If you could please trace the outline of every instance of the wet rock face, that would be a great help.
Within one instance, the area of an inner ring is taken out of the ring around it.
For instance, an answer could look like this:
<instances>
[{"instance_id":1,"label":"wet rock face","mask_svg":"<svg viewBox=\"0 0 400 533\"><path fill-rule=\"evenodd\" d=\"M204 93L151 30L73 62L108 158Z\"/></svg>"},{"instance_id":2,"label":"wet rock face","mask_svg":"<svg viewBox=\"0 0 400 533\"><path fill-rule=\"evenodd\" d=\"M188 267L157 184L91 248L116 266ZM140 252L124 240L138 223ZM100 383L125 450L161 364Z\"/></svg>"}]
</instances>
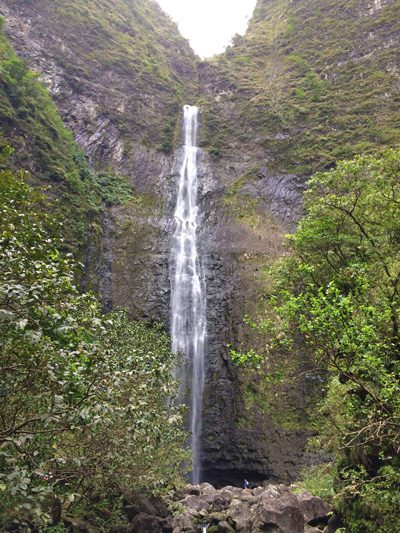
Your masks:
<instances>
[{"instance_id":1,"label":"wet rock face","mask_svg":"<svg viewBox=\"0 0 400 533\"><path fill-rule=\"evenodd\" d=\"M305 190L305 179L300 176L288 174L274 175L265 167L261 167L258 171L257 176L257 180L247 184L243 188L243 192L248 193L255 199L262 201L265 209L280 220L290 229L294 230L296 221L300 218L303 213L302 206L302 195Z\"/></svg>"},{"instance_id":2,"label":"wet rock face","mask_svg":"<svg viewBox=\"0 0 400 533\"><path fill-rule=\"evenodd\" d=\"M332 508L322 500L307 493L295 494L290 487L283 485L276 485L260 486L253 489L242 489L228 485L217 491L211 484L204 483L198 486L190 486L185 489L185 493L177 495L180 504L185 510L173 519L173 533L192 533L200 531L203 526L208 533L241 531L245 533L264 531L272 533L300 533L314 531L322 531L328 522L328 516ZM189 494L196 491L196 495Z\"/></svg>"},{"instance_id":3,"label":"wet rock face","mask_svg":"<svg viewBox=\"0 0 400 533\"><path fill-rule=\"evenodd\" d=\"M305 188L305 178L301 176L275 173L270 170L268 155L257 143L244 147L232 138L228 155L222 158L204 157L205 172L202 210L205 214L202 238L207 284L208 345L208 369L204 399L203 444L203 479L220 487L227 483L238 484L244 476L257 483L264 480L287 482L295 480L301 469L313 461L304 451L309 433L300 429L292 430L282 429L265 411L254 409L250 414L246 409L239 371L231 364L228 345L237 350L243 336L243 319L248 310L248 303L259 300L260 294L256 281L258 270L283 254L283 234L293 230L302 213L302 194ZM242 183L236 192L238 203L243 200L243 215L248 214L247 205L253 200L262 223L258 230L236 218L234 208L226 201L235 183ZM236 90L233 86L225 87L214 83L212 78L203 75L203 87L210 98L219 100L222 117L231 115L229 94ZM296 394L303 396L305 392L301 383ZM242 427L241 420L247 420L246 427Z\"/></svg>"},{"instance_id":4,"label":"wet rock face","mask_svg":"<svg viewBox=\"0 0 400 533\"><path fill-rule=\"evenodd\" d=\"M169 246L171 234L171 216L166 207L167 199L171 193L168 189L170 183L169 178L170 168L165 164L165 169L156 177L161 181L158 190L158 195L152 193L141 196L136 203L116 207L112 209L112 215L114 219L114 230L112 240L112 260L110 265L111 273L111 298L113 307L124 307L128 309L132 316L140 316L150 319L164 322L168 326L169 318L170 283L169 278Z\"/></svg>"},{"instance_id":5,"label":"wet rock face","mask_svg":"<svg viewBox=\"0 0 400 533\"><path fill-rule=\"evenodd\" d=\"M300 195L304 187L301 179L294 176L271 176L265 168L259 171L257 179L248 184L244 193L257 198L262 212L273 212L280 217L281 223L276 222L275 229L263 228L264 234L259 238L252 230L234 219L225 202L226 187L219 169L203 154L202 167L202 210L204 217L201 236L203 260L206 274L208 333L207 370L203 410L202 479L221 487L227 484L240 485L244 476L254 482L266 480L288 482L295 480L301 469L311 463L313 459L304 452L309 432L300 429L292 430L282 429L269 415L255 409L250 414L245 407L238 369L233 366L229 356L229 346L237 347L242 335L243 319L248 302L255 302L259 297L256 288L257 267L242 258L253 255L258 258L256 265L265 263L275 254L281 253L280 249L272 251L270 242L274 237L277 242L282 241L281 225L289 226L294 224L301 211ZM240 420L248 421L245 428Z\"/></svg>"},{"instance_id":6,"label":"wet rock face","mask_svg":"<svg viewBox=\"0 0 400 533\"><path fill-rule=\"evenodd\" d=\"M277 482L284 480L288 482L292 481L298 477L300 468L313 463L313 457L307 455L303 451L307 441L307 433L300 430L285 430L281 428L267 415L263 414L258 417L259 425L252 428L238 428L234 425L226 435L213 438L206 446L207 453L204 457L204 479L208 479L217 486L222 486L228 481L235 485L240 485L244 477L254 482L260 482L266 479Z\"/></svg>"}]
</instances>

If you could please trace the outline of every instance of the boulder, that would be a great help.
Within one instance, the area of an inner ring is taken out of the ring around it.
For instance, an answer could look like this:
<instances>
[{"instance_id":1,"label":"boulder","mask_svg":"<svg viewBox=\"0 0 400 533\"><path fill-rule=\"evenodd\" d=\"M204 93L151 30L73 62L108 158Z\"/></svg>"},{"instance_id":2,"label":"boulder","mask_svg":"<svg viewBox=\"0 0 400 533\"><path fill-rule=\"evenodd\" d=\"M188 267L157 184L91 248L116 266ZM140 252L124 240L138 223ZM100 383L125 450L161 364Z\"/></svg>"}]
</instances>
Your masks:
<instances>
[{"instance_id":1,"label":"boulder","mask_svg":"<svg viewBox=\"0 0 400 533\"><path fill-rule=\"evenodd\" d=\"M195 530L195 526L193 517L189 515L185 514L184 514L176 516L173 520L173 525L174 529L178 529L182 532L191 531Z\"/></svg>"},{"instance_id":2,"label":"boulder","mask_svg":"<svg viewBox=\"0 0 400 533\"><path fill-rule=\"evenodd\" d=\"M235 529L226 521L220 521L218 525L218 532L223 533L235 533Z\"/></svg>"},{"instance_id":3,"label":"boulder","mask_svg":"<svg viewBox=\"0 0 400 533\"><path fill-rule=\"evenodd\" d=\"M281 486L270 486L260 495L260 500L253 510L250 531L255 531L259 530L277 533L303 533L304 529L304 520L303 515L299 508L299 503L295 495L291 493L287 487Z\"/></svg>"},{"instance_id":4,"label":"boulder","mask_svg":"<svg viewBox=\"0 0 400 533\"><path fill-rule=\"evenodd\" d=\"M202 495L203 494L214 494L218 491L217 490L215 487L208 483L202 483L199 487Z\"/></svg>"},{"instance_id":5,"label":"boulder","mask_svg":"<svg viewBox=\"0 0 400 533\"><path fill-rule=\"evenodd\" d=\"M161 498L149 497L140 494L136 494L129 497L129 503L124 507L124 511L130 522L137 514L144 513L151 516L158 516L162 518L166 518L169 514L168 508L164 501Z\"/></svg>"},{"instance_id":6,"label":"boulder","mask_svg":"<svg viewBox=\"0 0 400 533\"><path fill-rule=\"evenodd\" d=\"M159 517L146 514L147 513L140 513L135 516L131 523L132 528L135 533L172 533L173 530L171 526L168 521Z\"/></svg>"},{"instance_id":7,"label":"boulder","mask_svg":"<svg viewBox=\"0 0 400 533\"><path fill-rule=\"evenodd\" d=\"M228 510L227 516L230 522L234 524L236 531L250 531L250 525L252 514L249 506L244 502L238 499L233 499Z\"/></svg>"},{"instance_id":8,"label":"boulder","mask_svg":"<svg viewBox=\"0 0 400 533\"><path fill-rule=\"evenodd\" d=\"M188 485L186 489L186 494L199 496L201 494L201 490L199 485Z\"/></svg>"},{"instance_id":9,"label":"boulder","mask_svg":"<svg viewBox=\"0 0 400 533\"><path fill-rule=\"evenodd\" d=\"M213 504L216 498L218 498L218 494L216 491L215 494L203 494L200 496L202 500L206 502L211 505Z\"/></svg>"},{"instance_id":10,"label":"boulder","mask_svg":"<svg viewBox=\"0 0 400 533\"><path fill-rule=\"evenodd\" d=\"M252 505L258 502L259 501L259 497L257 497L252 494L247 494L243 493L242 495L237 498L244 502L247 502L248 505Z\"/></svg>"},{"instance_id":11,"label":"boulder","mask_svg":"<svg viewBox=\"0 0 400 533\"><path fill-rule=\"evenodd\" d=\"M216 493L208 496L213 498L208 500L211 506L212 511L219 512L224 510L228 508L235 495L233 492L225 488L215 492Z\"/></svg>"},{"instance_id":12,"label":"boulder","mask_svg":"<svg viewBox=\"0 0 400 533\"><path fill-rule=\"evenodd\" d=\"M213 500L210 504L212 512L221 512L227 509L229 506L231 500L228 500L218 494L216 494L213 499Z\"/></svg>"},{"instance_id":13,"label":"boulder","mask_svg":"<svg viewBox=\"0 0 400 533\"><path fill-rule=\"evenodd\" d=\"M218 491L218 495L222 498L226 499L228 502L232 501L232 500L237 493L229 488L230 487L226 487Z\"/></svg>"},{"instance_id":14,"label":"boulder","mask_svg":"<svg viewBox=\"0 0 400 533\"><path fill-rule=\"evenodd\" d=\"M227 514L226 513L218 512L213 512L208 515L208 519L210 523L218 522L216 523L226 520L227 516Z\"/></svg>"},{"instance_id":15,"label":"boulder","mask_svg":"<svg viewBox=\"0 0 400 533\"><path fill-rule=\"evenodd\" d=\"M190 509L199 510L203 509L208 510L210 506L209 502L207 500L206 502L206 497L199 496L193 495L188 495L180 502L181 504Z\"/></svg>"},{"instance_id":16,"label":"boulder","mask_svg":"<svg viewBox=\"0 0 400 533\"><path fill-rule=\"evenodd\" d=\"M222 489L222 490L226 490L234 494L234 495L238 495L242 493L243 491L244 490L238 487L231 486L227 486Z\"/></svg>"},{"instance_id":17,"label":"boulder","mask_svg":"<svg viewBox=\"0 0 400 533\"><path fill-rule=\"evenodd\" d=\"M332 507L320 498L314 496L307 492L303 492L305 493L298 494L297 497L299 504L299 508L303 515L304 521L312 526L315 526L321 524L327 524L329 519L328 514L332 511Z\"/></svg>"}]
</instances>

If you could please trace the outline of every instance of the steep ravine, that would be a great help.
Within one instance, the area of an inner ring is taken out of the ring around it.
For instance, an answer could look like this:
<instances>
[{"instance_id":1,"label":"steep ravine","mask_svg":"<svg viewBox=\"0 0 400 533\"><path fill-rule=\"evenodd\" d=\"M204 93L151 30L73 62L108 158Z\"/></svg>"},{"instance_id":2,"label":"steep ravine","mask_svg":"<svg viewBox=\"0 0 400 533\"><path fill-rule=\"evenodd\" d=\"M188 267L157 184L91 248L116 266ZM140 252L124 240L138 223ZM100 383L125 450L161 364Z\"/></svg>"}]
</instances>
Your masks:
<instances>
[{"instance_id":1,"label":"steep ravine","mask_svg":"<svg viewBox=\"0 0 400 533\"><path fill-rule=\"evenodd\" d=\"M21 2L11 5L3 0L0 4L0 12L6 19L6 30L19 54L26 58L50 89L64 119L96 170L111 168L129 175L139 195L129 204L105 209L102 219L102 237L100 248L95 242L87 251L87 286L97 287L107 308L120 306L128 308L132 315L161 320L169 326L170 312L169 260L177 177L176 155L163 152L145 138L165 131L173 106L177 130L167 132L180 145L181 101L174 104L165 99L171 91L171 81L152 78L147 86L148 95L138 93L135 68L122 71L117 61L112 67L104 65L96 51L106 36L96 32L96 39L87 40L79 21L82 15L79 2L69 2L67 12L74 20L65 32L59 28L66 28L66 14L56 2L54 10L43 0L39 11L33 4ZM243 334L242 318L245 302L258 294L252 280L259 267L245 258L253 254L261 264L265 258L281 254L282 231L278 222L265 215L265 206L269 206L268 177L261 179L250 195L258 198L260 186L265 189L266 205L259 208L263 218L268 217L269 229L260 234L234 218L225 199L230 169L228 161L224 173L204 151L200 179L202 211L206 214L200 242L205 260L207 288L208 336L208 358L205 391L202 449L203 478L218 484L241 483L244 476L252 480L273 479L284 481L294 478L302 463L302 450L305 440L303 432L285 432L257 408L248 427L241 426L240 420L248 417L241 394L239 377L229 358L227 344L236 345ZM193 101L194 90L192 80L196 78L194 58L188 49L171 60L171 71L186 92L186 101ZM274 214L285 212L283 218L290 224L298 212L298 193L291 193L283 176L282 185L274 196ZM107 25L93 7L87 26ZM205 132L205 116L202 112L199 127ZM122 50L114 38L115 55L122 54ZM139 106L137 99L146 99Z\"/></svg>"},{"instance_id":2,"label":"steep ravine","mask_svg":"<svg viewBox=\"0 0 400 533\"><path fill-rule=\"evenodd\" d=\"M103 210L101 244L93 243L87 251L87 285L99 289L106 307L126 306L131 313L170 323L170 280L169 261L178 170L176 161L181 139L182 105L199 103L203 153L200 200L205 217L199 244L205 259L208 323L208 355L205 391L202 449L203 478L218 485L241 483L244 477L252 481L267 479L286 482L295 479L302 467L314 460L304 450L308 435L308 410L318 396L320 382L309 380L306 355L299 349L287 363L290 373L304 375L300 380L275 390L252 377L244 376L232 366L227 345L246 349L258 341L243 323L244 314L257 314L257 305L268 285L267 267L284 254L283 235L294 228L301 214L301 196L307 177L331 153L332 137L337 136L338 155L351 153L345 143L355 143L346 135L346 117L339 123L330 124L318 113L318 123L311 122L312 110L323 105L319 98L335 99L335 84L347 91L347 76L351 78L350 56L357 66L357 79L363 77L362 69L375 61L385 60L387 88L395 94L398 82L394 23L387 19L394 2L382 2L381 25L377 24L371 1L359 1L355 13L362 14L362 35L371 29L374 37L362 44L352 35L337 70L331 56L324 67L309 50L300 50L311 76L310 87L303 87L302 62L287 58L304 26L308 3L298 0L294 2L260 1L247 35L220 57L198 65L192 51L175 27L152 0L107 2L0 0L0 14L5 17L5 28L17 52L29 62L50 90L64 120L96 170L112 169L129 177L137 193L132 202ZM389 134L392 143L397 134L389 116L376 140L362 137L364 142L379 146ZM379 120L374 107L353 117L363 136L369 122ZM372 102L382 102L391 114L393 101L380 92L375 96L372 80L362 86ZM329 19L337 7L330 1L320 16ZM319 94L320 84L327 77L330 95ZM372 56L369 48L379 38L383 45ZM312 18L311 30L320 31L321 20ZM309 139L316 140L312 157L306 150Z\"/></svg>"}]
</instances>

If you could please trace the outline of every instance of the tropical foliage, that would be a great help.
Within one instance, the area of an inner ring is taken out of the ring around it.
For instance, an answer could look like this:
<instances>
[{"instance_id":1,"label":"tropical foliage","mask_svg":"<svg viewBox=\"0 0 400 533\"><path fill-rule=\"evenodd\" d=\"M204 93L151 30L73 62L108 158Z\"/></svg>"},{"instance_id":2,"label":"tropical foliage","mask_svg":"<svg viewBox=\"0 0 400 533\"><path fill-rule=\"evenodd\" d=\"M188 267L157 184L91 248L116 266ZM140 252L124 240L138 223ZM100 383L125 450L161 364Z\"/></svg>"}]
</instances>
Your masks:
<instances>
[{"instance_id":1,"label":"tropical foliage","mask_svg":"<svg viewBox=\"0 0 400 533\"><path fill-rule=\"evenodd\" d=\"M117 500L125 491L160 490L176 480L179 466L186 457L183 444L186 437L181 428L181 410L172 404L177 387L171 376L173 361L168 337L159 327L142 322L133 322L122 309L104 316L94 294L80 294L74 282L76 267L72 258L58 252L61 242L54 236L59 228L55 220L43 212L44 197L24 183L25 174L4 170L0 172L0 411L0 528L32 526L42 527L59 521L61 514L91 507L101 499Z\"/></svg>"},{"instance_id":2,"label":"tropical foliage","mask_svg":"<svg viewBox=\"0 0 400 533\"><path fill-rule=\"evenodd\" d=\"M376 531L385 532L399 530L400 505L397 497L400 478L400 374L399 341L400 299L399 291L400 273L400 151L386 150L378 156L361 156L338 164L336 170L316 175L310 180L305 198L307 214L290 240L293 254L281 267L277 277L277 288L273 300L277 315L276 324L281 336L287 341L294 338L293 331L301 335L304 346L312 353L319 368L329 369L331 378L325 399L320 407L319 434L314 443L317 447L331 453L335 459L334 478L335 504L347 521L348 532Z\"/></svg>"}]
</instances>

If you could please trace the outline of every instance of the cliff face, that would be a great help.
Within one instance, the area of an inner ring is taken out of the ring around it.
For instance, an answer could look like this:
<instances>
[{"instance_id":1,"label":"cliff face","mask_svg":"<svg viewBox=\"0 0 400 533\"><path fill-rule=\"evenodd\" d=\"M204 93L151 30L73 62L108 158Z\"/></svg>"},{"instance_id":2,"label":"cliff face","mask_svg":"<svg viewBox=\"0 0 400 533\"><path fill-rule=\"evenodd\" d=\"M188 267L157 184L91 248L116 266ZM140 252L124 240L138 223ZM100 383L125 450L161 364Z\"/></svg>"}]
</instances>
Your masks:
<instances>
[{"instance_id":1,"label":"cliff face","mask_svg":"<svg viewBox=\"0 0 400 533\"><path fill-rule=\"evenodd\" d=\"M203 152L201 201L205 219L201 239L208 286L209 350L204 412L204 461L206 478L217 483L268 478L290 482L311 459L304 451L310 428L310 415L320 392L324 376L310 377L307 356L299 347L288 359L277 353L270 354L267 373L284 376L280 381L238 372L230 363L228 343L237 349L264 349L263 340L242 322L246 314L255 319L265 313L263 300L269 289L269 269L285 252L283 235L294 228L301 213L301 196L308 175L358 151L367 151L383 145L395 145L399 140L399 6L397 1L259 0L247 33L222 55L198 66L188 44L153 0L29 0L0 0L0 12L5 18L5 28L18 53L28 61L49 88L63 118L95 170L127 175L137 193L120 205L104 208L97 220L101 239L86 246L87 284L99 288L106 306L127 306L133 315L143 315L169 322L169 274L168 263L177 170L172 151L180 142L181 104L200 101ZM44 182L54 183L50 174L40 170ZM66 210L73 200L73 195L62 200Z\"/></svg>"},{"instance_id":2,"label":"cliff face","mask_svg":"<svg viewBox=\"0 0 400 533\"><path fill-rule=\"evenodd\" d=\"M39 0L32 1L18 0L11 2L2 0L0 4L0 13L6 19L6 30L20 56L28 59L30 66L41 74L41 78L49 88L66 124L72 129L80 146L84 148L94 166L99 169L112 165L115 170L130 175L138 185L145 185L150 179L143 171L146 155L137 145L168 152L172 149L175 131L181 104L196 90L196 76L194 56L187 42L180 36L174 23L162 12L157 3L150 0L85 2L74 0L61 1Z\"/></svg>"},{"instance_id":3,"label":"cliff face","mask_svg":"<svg viewBox=\"0 0 400 533\"><path fill-rule=\"evenodd\" d=\"M86 262L89 266L85 282L90 286L99 288L107 307L118 305L127 307L136 314L168 319L168 281L167 224L164 220L165 205L173 185L169 179L173 161L172 151L180 132L181 107L185 101L192 98L197 89L195 57L188 44L179 34L175 25L152 0L84 2L77 0L2 1L0 5L0 13L5 19L5 29L19 55L27 60L31 68L39 72L41 80L47 85L66 125L73 131L76 141L88 156L92 168L97 171L117 173L128 176L138 195L127 205L103 210L100 222L102 235L99 246L97 242L87 244Z\"/></svg>"},{"instance_id":4,"label":"cliff face","mask_svg":"<svg viewBox=\"0 0 400 533\"><path fill-rule=\"evenodd\" d=\"M336 160L398 143L400 139L399 118L400 85L399 54L400 19L398 1L259 0L245 37L234 38L234 45L223 54L199 65L203 97L203 146L210 154L211 172L220 186L220 195L215 197L214 210L222 222L216 230L218 245L211 250L217 258L213 267L223 287L231 289L225 300L217 298L220 349L228 369L227 342L244 351L254 347L263 353L263 339L241 321L246 314L255 320L268 314L267 300L270 288L269 267L286 252L282 244L284 233L293 229L301 213L301 196L308 176L313 172L331 167ZM210 401L205 462L210 478L248 476L256 479L259 473L278 479L293 479L301 467L316 459L304 453L307 437L312 431L312 413L323 388L324 376L312 376L307 355L299 345L289 359L278 353L269 353L266 374L256 375L238 374L222 370L222 384L226 378L231 385L219 387L217 379L211 383L208 397ZM217 429L221 423L220 412L229 413L223 432ZM229 401L229 390L235 390L234 401ZM283 378L272 383L277 375Z\"/></svg>"},{"instance_id":5,"label":"cliff face","mask_svg":"<svg viewBox=\"0 0 400 533\"><path fill-rule=\"evenodd\" d=\"M59 212L65 222L64 234L66 246L75 253L81 255L88 242L88 233L95 239L98 234L92 225L96 219L101 201L101 195L94 181L84 156L74 141L71 132L67 131L51 98L44 86L38 81L37 77L15 53L2 31L0 32L0 148L11 146L15 152L6 163L28 172L27 179L35 185L52 185L46 189L50 197L64 200L58 204L53 204L52 209Z\"/></svg>"}]
</instances>

